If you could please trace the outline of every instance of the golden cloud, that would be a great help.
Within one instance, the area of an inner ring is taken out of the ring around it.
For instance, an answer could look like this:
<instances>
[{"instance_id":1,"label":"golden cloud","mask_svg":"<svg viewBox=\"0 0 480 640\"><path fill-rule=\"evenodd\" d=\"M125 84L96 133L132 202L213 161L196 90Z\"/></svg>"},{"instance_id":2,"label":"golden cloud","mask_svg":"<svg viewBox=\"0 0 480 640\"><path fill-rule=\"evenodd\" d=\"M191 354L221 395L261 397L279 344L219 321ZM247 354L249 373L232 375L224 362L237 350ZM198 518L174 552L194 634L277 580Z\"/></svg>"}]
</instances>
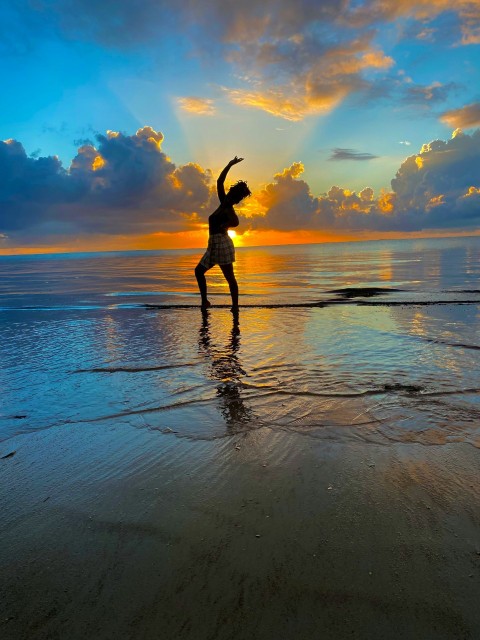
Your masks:
<instances>
[{"instance_id":1,"label":"golden cloud","mask_svg":"<svg viewBox=\"0 0 480 640\"><path fill-rule=\"evenodd\" d=\"M105 163L105 160L100 155L96 155L92 163L92 171L96 171L104 167Z\"/></svg>"},{"instance_id":2,"label":"golden cloud","mask_svg":"<svg viewBox=\"0 0 480 640\"><path fill-rule=\"evenodd\" d=\"M289 21L279 24L277 16L270 15L267 22L256 21L252 29L248 28L253 18L246 20L242 13L241 28L235 29L235 47L229 50L227 60L243 70L241 77L249 86L225 90L232 102L243 107L252 107L291 121L298 121L308 116L328 114L350 94L363 88L370 83L361 76L368 71L385 71L391 68L395 63L392 57L388 56L377 46L371 43L375 32L358 33L352 38L343 33L334 44L325 42L309 31L307 17L289 16L293 5L288 9ZM334 32L340 25L333 23L338 8L332 5L324 17L327 24L333 20L331 27ZM311 4L308 8L313 17L322 15L322 9ZM260 22L262 26L261 37L256 31ZM279 12L287 7L280 3ZM258 35L252 38L252 32Z\"/></svg>"},{"instance_id":3,"label":"golden cloud","mask_svg":"<svg viewBox=\"0 0 480 640\"><path fill-rule=\"evenodd\" d=\"M286 168L280 173L275 174L274 177L276 180L280 178L290 178L295 179L299 177L304 171L304 164L301 162L294 162L290 167Z\"/></svg>"},{"instance_id":4,"label":"golden cloud","mask_svg":"<svg viewBox=\"0 0 480 640\"><path fill-rule=\"evenodd\" d=\"M480 188L474 187L475 186L470 186L468 192L463 195L462 198L476 197L480 195Z\"/></svg>"},{"instance_id":5,"label":"golden cloud","mask_svg":"<svg viewBox=\"0 0 480 640\"><path fill-rule=\"evenodd\" d=\"M468 128L480 126L480 102L470 104L458 109L450 110L442 114L440 120L453 128Z\"/></svg>"},{"instance_id":6,"label":"golden cloud","mask_svg":"<svg viewBox=\"0 0 480 640\"><path fill-rule=\"evenodd\" d=\"M386 56L383 52L379 51L369 51L361 57L362 68L387 69L394 65L394 60L390 56Z\"/></svg>"},{"instance_id":7,"label":"golden cloud","mask_svg":"<svg viewBox=\"0 0 480 640\"><path fill-rule=\"evenodd\" d=\"M201 116L213 116L216 112L213 100L209 99L190 96L192 97L182 97L177 99L178 104L182 110L188 113Z\"/></svg>"},{"instance_id":8,"label":"golden cloud","mask_svg":"<svg viewBox=\"0 0 480 640\"><path fill-rule=\"evenodd\" d=\"M434 208L444 204L446 203L445 196L446 195L441 194L437 196L434 196L430 199L426 205L426 211L429 211Z\"/></svg>"},{"instance_id":9,"label":"golden cloud","mask_svg":"<svg viewBox=\"0 0 480 640\"><path fill-rule=\"evenodd\" d=\"M307 86L303 91L296 91L291 87L283 87L276 89L269 89L264 92L243 90L226 90L228 98L236 105L255 108L290 121L299 121L308 116L329 113L342 99L346 93L343 87L334 88L335 93L329 95L327 94L314 93L311 87Z\"/></svg>"},{"instance_id":10,"label":"golden cloud","mask_svg":"<svg viewBox=\"0 0 480 640\"><path fill-rule=\"evenodd\" d=\"M358 8L354 9L350 12L346 12L342 19L350 27L368 27L378 22L393 22L400 19L414 19L425 25L416 38L429 41L437 30L428 26L429 23L440 15L447 12L454 13L458 16L459 24L452 28L460 32L451 34L458 39L456 45L471 45L480 43L480 4L478 0L459 0L453 4L448 0L372 0L361 4Z\"/></svg>"}]
</instances>

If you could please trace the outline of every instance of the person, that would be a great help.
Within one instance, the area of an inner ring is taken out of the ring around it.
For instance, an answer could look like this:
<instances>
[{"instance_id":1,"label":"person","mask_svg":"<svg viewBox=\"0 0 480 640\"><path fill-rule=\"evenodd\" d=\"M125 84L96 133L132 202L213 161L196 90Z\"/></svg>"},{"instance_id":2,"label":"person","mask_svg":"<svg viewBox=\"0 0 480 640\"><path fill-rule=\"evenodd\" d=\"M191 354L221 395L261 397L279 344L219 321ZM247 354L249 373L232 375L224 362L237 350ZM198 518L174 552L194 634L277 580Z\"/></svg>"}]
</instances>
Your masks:
<instances>
[{"instance_id":1,"label":"person","mask_svg":"<svg viewBox=\"0 0 480 640\"><path fill-rule=\"evenodd\" d=\"M203 310L211 306L207 296L207 286L205 273L215 265L219 265L229 286L232 302L232 312L238 312L238 286L235 276L233 266L235 259L235 251L232 239L228 235L228 229L239 225L239 220L233 206L251 194L246 181L239 181L230 188L226 195L224 185L225 179L231 167L244 160L235 156L222 171L217 180L217 191L220 202L219 206L209 217L209 235L208 248L195 269L195 274L201 296L201 306Z\"/></svg>"}]
</instances>

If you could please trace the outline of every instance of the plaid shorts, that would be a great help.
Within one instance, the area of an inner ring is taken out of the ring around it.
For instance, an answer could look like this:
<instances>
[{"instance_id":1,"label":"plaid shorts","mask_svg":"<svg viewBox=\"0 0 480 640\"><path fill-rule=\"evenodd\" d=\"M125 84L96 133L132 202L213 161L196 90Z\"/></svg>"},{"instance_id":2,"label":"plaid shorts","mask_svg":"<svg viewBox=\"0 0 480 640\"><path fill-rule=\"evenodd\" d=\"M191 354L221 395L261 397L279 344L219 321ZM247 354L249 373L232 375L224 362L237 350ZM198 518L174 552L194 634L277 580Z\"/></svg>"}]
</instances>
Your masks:
<instances>
[{"instance_id":1,"label":"plaid shorts","mask_svg":"<svg viewBox=\"0 0 480 640\"><path fill-rule=\"evenodd\" d=\"M209 237L207 250L201 259L199 263L207 269L209 269L215 265L225 265L235 262L235 249L232 239L226 234L214 234Z\"/></svg>"}]
</instances>

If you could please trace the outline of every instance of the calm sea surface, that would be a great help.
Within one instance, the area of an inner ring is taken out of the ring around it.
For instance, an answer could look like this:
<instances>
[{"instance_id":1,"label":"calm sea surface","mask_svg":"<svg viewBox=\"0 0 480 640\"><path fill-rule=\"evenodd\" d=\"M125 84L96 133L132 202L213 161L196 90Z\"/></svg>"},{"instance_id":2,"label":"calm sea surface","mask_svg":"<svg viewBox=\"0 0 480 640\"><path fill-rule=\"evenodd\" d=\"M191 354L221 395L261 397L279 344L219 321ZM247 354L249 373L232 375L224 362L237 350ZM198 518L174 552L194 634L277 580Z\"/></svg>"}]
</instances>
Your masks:
<instances>
[{"instance_id":1,"label":"calm sea surface","mask_svg":"<svg viewBox=\"0 0 480 640\"><path fill-rule=\"evenodd\" d=\"M217 307L202 316L193 271L202 250L0 257L0 382L2 393L0 412L0 440L36 430L90 422L126 422L134 428L155 430L193 439L210 439L254 429L265 435L273 429L294 430L308 437L338 440L355 439L376 443L409 442L438 445L462 440L480 448L480 328L480 237L238 249L236 267L242 307L237 321L228 310L229 294L218 267L207 274L210 300Z\"/></svg>"}]
</instances>

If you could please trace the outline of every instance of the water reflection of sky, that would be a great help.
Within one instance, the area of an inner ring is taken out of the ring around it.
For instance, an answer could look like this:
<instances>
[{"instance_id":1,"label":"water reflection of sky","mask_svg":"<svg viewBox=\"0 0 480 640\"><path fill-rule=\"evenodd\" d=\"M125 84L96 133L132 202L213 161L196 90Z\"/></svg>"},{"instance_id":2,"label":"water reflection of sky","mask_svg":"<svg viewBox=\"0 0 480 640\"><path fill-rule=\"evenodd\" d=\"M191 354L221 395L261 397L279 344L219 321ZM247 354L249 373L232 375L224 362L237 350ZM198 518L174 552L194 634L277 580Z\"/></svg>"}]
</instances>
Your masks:
<instances>
[{"instance_id":1,"label":"water reflection of sky","mask_svg":"<svg viewBox=\"0 0 480 640\"><path fill-rule=\"evenodd\" d=\"M1 294L6 306L47 296L54 310L6 311L0 314L0 381L3 403L0 418L0 439L15 433L80 422L125 420L134 427L175 431L186 437L221 437L243 429L268 427L299 430L333 438L387 436L391 439L421 438L421 425L425 423L431 441L464 438L476 443L475 427L480 421L477 386L480 375L479 304L365 306L347 303L316 308L279 309L265 308L241 309L238 319L225 309L213 309L202 316L199 309L148 310L143 308L111 307L111 293L130 293L163 288L193 294L191 269L198 257L197 252L176 252L165 257L158 253L128 256L118 255L75 259L0 260L0 269L8 273ZM448 240L295 247L238 251L237 276L246 293L246 303L264 299L286 302L316 298L329 289L350 286L401 286L435 298L445 289L478 289L479 239ZM59 308L57 303L99 301L97 309ZM51 290L42 292L42 282L48 282ZM384 297L399 299L399 292Z\"/></svg>"},{"instance_id":2,"label":"water reflection of sky","mask_svg":"<svg viewBox=\"0 0 480 640\"><path fill-rule=\"evenodd\" d=\"M477 289L480 272L480 237L426 240L388 241L254 248L238 248L235 267L244 303L316 301L329 295L329 290L345 287L396 287L411 292L432 295L446 290ZM108 253L55 256L20 256L0 257L0 306L53 305L113 306L155 302L156 295L160 304L180 302L194 305L197 292L193 270L202 252L195 250L176 251ZM228 289L219 268L208 272L209 293L217 303L228 302Z\"/></svg>"}]
</instances>

